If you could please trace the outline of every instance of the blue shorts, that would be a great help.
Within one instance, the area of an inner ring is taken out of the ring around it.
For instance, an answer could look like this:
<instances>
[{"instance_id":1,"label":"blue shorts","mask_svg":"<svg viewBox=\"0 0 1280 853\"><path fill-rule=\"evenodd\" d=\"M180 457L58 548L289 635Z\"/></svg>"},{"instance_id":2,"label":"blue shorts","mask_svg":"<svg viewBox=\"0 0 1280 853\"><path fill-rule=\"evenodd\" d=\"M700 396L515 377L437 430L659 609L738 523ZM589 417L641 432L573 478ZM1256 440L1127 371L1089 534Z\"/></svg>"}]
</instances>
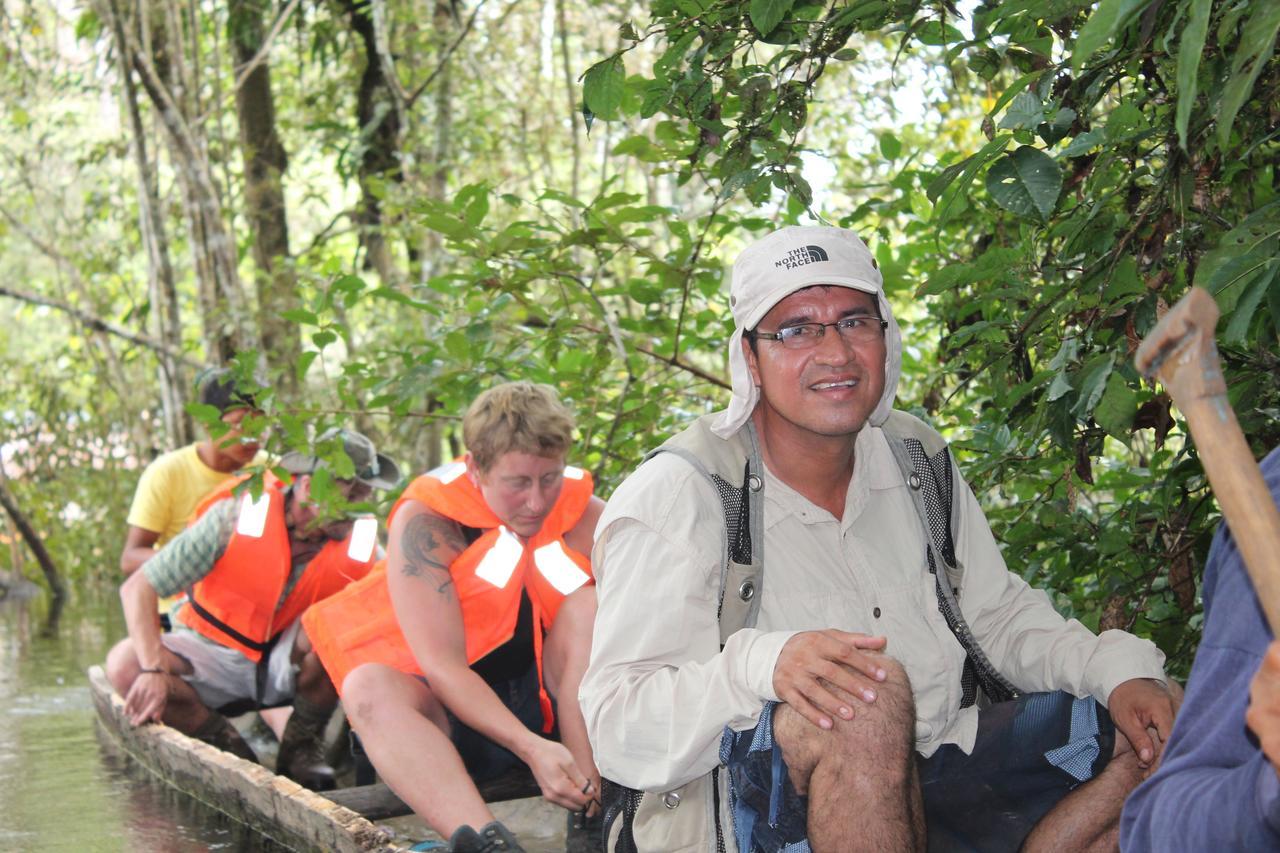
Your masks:
<instances>
[{"instance_id":1,"label":"blue shorts","mask_svg":"<svg viewBox=\"0 0 1280 853\"><path fill-rule=\"evenodd\" d=\"M944 745L928 758L916 756L931 851L1017 851L1036 823L1071 790L1101 772L1113 752L1115 731L1107 710L1091 698L1079 699L1061 691L1029 694L981 710L975 747L969 755L953 744ZM741 732L726 730L721 743L721 761L727 766L735 834L742 853L807 853L807 798L800 796L792 784L780 749L772 738L772 716L775 703L766 704L756 728Z\"/></svg>"}]
</instances>

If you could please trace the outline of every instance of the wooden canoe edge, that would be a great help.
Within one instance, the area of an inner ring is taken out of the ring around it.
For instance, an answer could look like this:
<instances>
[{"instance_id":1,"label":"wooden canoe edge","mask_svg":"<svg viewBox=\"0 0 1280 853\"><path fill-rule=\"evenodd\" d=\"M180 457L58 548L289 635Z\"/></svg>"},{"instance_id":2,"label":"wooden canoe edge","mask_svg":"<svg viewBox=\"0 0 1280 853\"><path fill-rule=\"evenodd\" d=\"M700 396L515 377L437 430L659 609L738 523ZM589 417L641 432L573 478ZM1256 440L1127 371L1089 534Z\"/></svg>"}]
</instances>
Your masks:
<instances>
[{"instance_id":1,"label":"wooden canoe edge","mask_svg":"<svg viewBox=\"0 0 1280 853\"><path fill-rule=\"evenodd\" d=\"M406 849L395 844L387 832L351 810L270 771L187 736L161 723L133 727L123 714L123 701L114 691L100 666L94 665L87 672L98 719L108 734L127 752L164 781L293 850L344 853L390 853Z\"/></svg>"},{"instance_id":2,"label":"wooden canoe edge","mask_svg":"<svg viewBox=\"0 0 1280 853\"><path fill-rule=\"evenodd\" d=\"M373 821L410 815L412 811L385 783L380 782L370 785L338 789L324 794L329 799L348 808L369 820ZM540 789L531 772L526 767L520 766L494 779L476 785L482 798L488 803L500 802L541 796Z\"/></svg>"}]
</instances>

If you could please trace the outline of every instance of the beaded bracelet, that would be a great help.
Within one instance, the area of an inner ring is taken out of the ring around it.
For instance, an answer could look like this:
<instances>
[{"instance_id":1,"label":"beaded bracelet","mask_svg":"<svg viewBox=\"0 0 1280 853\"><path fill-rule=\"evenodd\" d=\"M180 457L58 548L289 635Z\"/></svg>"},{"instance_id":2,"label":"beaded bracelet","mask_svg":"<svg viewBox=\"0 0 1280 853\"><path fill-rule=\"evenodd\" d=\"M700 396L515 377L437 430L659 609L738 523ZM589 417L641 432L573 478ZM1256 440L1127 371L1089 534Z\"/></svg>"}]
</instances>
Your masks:
<instances>
[{"instance_id":1,"label":"beaded bracelet","mask_svg":"<svg viewBox=\"0 0 1280 853\"><path fill-rule=\"evenodd\" d=\"M140 674L158 674L166 675L170 674L165 670L161 668L140 668Z\"/></svg>"}]
</instances>

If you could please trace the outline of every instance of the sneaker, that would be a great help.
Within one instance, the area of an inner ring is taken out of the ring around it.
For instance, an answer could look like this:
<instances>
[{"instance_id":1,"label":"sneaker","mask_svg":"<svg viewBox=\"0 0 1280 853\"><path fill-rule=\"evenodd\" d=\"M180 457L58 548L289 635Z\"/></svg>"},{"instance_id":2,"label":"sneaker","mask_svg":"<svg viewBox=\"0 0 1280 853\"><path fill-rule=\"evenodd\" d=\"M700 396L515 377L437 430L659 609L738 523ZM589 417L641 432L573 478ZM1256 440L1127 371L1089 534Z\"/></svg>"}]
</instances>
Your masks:
<instances>
[{"instance_id":1,"label":"sneaker","mask_svg":"<svg viewBox=\"0 0 1280 853\"><path fill-rule=\"evenodd\" d=\"M565 853L604 853L603 810L599 811L593 816L588 817L586 810L569 812L567 821Z\"/></svg>"},{"instance_id":2,"label":"sneaker","mask_svg":"<svg viewBox=\"0 0 1280 853\"><path fill-rule=\"evenodd\" d=\"M518 853L527 853L506 827L498 821L493 821L483 827L478 831L467 825L460 826L451 837L448 850L454 853Z\"/></svg>"}]
</instances>

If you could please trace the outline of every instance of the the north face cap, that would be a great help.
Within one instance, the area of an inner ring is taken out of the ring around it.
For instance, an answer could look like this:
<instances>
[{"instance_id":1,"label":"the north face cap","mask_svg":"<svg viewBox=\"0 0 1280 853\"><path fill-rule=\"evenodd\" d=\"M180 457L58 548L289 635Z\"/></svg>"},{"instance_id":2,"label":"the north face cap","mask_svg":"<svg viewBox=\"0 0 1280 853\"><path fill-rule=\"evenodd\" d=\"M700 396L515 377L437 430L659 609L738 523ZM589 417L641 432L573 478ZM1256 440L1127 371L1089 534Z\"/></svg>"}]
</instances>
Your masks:
<instances>
[{"instance_id":1,"label":"the north face cap","mask_svg":"<svg viewBox=\"0 0 1280 853\"><path fill-rule=\"evenodd\" d=\"M815 285L835 285L848 287L879 295L883 288L882 277L868 248L854 232L833 227L792 226L781 229L750 245L738 256L733 268L730 291L730 307L738 330L752 330L773 306L794 292Z\"/></svg>"},{"instance_id":2,"label":"the north face cap","mask_svg":"<svg viewBox=\"0 0 1280 853\"><path fill-rule=\"evenodd\" d=\"M824 285L848 287L875 295L882 318L890 322L893 336L897 336L897 328L883 292L883 279L867 246L853 231L827 226L789 226L772 233L745 248L734 263L730 287L730 307L736 325L728 350L733 395L728 409L718 417L712 428L715 433L726 438L738 430L748 419L758 399L758 390L752 381L741 346L744 331L753 329L773 307L792 293L811 286ZM879 407L871 420L879 424L887 415L888 403ZM896 360L901 354L891 352L889 368L896 387Z\"/></svg>"}]
</instances>

